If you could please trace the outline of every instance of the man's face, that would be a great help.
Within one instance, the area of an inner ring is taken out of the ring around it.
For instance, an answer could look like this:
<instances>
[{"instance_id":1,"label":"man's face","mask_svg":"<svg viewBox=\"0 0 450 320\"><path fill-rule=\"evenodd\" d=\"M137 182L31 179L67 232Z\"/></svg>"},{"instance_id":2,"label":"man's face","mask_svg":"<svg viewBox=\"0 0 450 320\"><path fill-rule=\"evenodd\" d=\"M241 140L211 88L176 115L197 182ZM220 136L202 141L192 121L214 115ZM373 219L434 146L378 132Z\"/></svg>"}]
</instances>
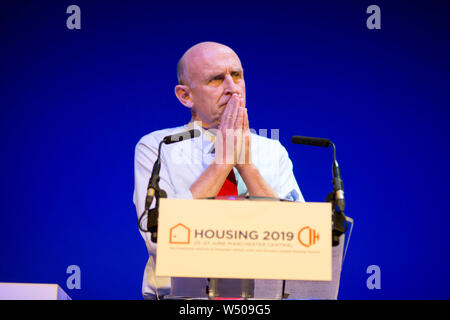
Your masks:
<instances>
[{"instance_id":1,"label":"man's face","mask_svg":"<svg viewBox=\"0 0 450 320\"><path fill-rule=\"evenodd\" d=\"M233 93L241 95L245 102L245 83L243 75L243 70L239 59L233 51L226 47L203 48L191 58L189 67L190 83L193 105L194 120L202 121L204 128L217 128L220 122L220 118L226 108L227 104Z\"/></svg>"}]
</instances>

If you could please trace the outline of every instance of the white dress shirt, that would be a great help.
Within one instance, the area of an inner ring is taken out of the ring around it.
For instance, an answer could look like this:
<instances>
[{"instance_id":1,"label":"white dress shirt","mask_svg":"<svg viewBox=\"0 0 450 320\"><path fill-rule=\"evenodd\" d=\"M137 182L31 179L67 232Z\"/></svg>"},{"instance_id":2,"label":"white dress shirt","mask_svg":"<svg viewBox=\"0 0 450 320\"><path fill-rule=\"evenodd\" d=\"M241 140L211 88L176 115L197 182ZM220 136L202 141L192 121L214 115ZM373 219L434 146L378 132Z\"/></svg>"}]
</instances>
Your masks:
<instances>
[{"instance_id":1,"label":"white dress shirt","mask_svg":"<svg viewBox=\"0 0 450 320\"><path fill-rule=\"evenodd\" d=\"M136 147L134 168L135 172L135 187L133 199L139 218L144 210L148 184L152 169L157 157L159 143L166 136L187 131L193 127L203 132L200 137L167 145L163 144L161 150L160 188L166 191L168 198L193 199L189 188L196 181L212 162L215 155L210 152L213 148L213 136L195 123L187 125L155 131L141 138ZM278 141L251 133L251 150L252 162L258 169L261 175L281 199L305 202L293 173L293 166L286 150ZM156 244L150 240L150 233L140 232L144 239L149 253L149 258L144 272L142 289L143 297L147 299L153 299L170 293L170 277L155 277ZM247 194L247 187L237 171L234 167L239 197ZM145 217L142 221L142 226L146 230L147 221Z\"/></svg>"}]
</instances>

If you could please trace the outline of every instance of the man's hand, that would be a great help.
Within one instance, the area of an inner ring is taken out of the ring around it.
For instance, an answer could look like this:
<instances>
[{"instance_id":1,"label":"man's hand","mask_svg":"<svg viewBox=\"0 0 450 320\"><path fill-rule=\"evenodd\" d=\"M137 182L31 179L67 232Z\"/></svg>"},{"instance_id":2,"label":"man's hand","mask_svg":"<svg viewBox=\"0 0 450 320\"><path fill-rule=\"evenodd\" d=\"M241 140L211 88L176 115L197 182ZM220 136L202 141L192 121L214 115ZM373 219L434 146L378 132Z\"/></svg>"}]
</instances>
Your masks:
<instances>
[{"instance_id":1,"label":"man's hand","mask_svg":"<svg viewBox=\"0 0 450 320\"><path fill-rule=\"evenodd\" d=\"M242 132L244 120L244 103L242 98L237 94L233 94L225 107L224 113L222 114L219 127L216 133L215 148L215 159L190 188L193 198L202 198L213 197L217 195L230 172L236 164L242 148Z\"/></svg>"},{"instance_id":2,"label":"man's hand","mask_svg":"<svg viewBox=\"0 0 450 320\"><path fill-rule=\"evenodd\" d=\"M242 146L240 152L238 161L236 165L237 170L241 170L243 166L252 164L251 153L251 137L249 127L247 108L244 109L243 120L243 127L242 142Z\"/></svg>"},{"instance_id":3,"label":"man's hand","mask_svg":"<svg viewBox=\"0 0 450 320\"><path fill-rule=\"evenodd\" d=\"M250 195L276 198L277 194L267 183L261 175L258 169L252 164L251 157L251 138L247 110L244 105L243 99L237 94L233 94L226 106L224 112L221 117L220 124L216 136L215 145L216 155L214 160L211 165L207 168L196 182L191 186L190 190L194 198L205 198L217 195L230 171L235 167L244 181Z\"/></svg>"},{"instance_id":4,"label":"man's hand","mask_svg":"<svg viewBox=\"0 0 450 320\"><path fill-rule=\"evenodd\" d=\"M216 151L216 160L218 163L222 163L234 166L240 161L243 142L243 135L246 110L243 99L237 94L233 94L227 104L224 112L221 117L219 128L219 130L216 135L215 147ZM248 125L248 119L247 121L247 127Z\"/></svg>"},{"instance_id":5,"label":"man's hand","mask_svg":"<svg viewBox=\"0 0 450 320\"><path fill-rule=\"evenodd\" d=\"M261 175L257 167L253 165L252 161L251 152L251 137L249 127L249 123L247 109L245 108L243 113L242 134L242 145L240 150L239 157L238 161L235 166L245 183L248 191L251 196L269 197L274 198L278 198L278 195L264 179Z\"/></svg>"}]
</instances>

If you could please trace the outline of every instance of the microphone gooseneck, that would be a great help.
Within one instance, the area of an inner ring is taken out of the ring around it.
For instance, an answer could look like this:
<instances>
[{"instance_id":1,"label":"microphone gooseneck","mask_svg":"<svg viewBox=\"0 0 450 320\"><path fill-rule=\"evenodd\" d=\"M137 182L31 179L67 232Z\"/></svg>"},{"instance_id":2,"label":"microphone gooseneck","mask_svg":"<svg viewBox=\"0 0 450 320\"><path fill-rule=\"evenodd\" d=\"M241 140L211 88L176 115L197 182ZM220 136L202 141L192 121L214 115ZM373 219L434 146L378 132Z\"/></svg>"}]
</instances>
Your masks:
<instances>
[{"instance_id":1,"label":"microphone gooseneck","mask_svg":"<svg viewBox=\"0 0 450 320\"><path fill-rule=\"evenodd\" d=\"M345 211L345 205L344 188L340 170L336 157L336 146L329 139L309 137L299 136L294 136L290 139L292 143L320 147L328 147L332 146L333 150L333 164L332 169L333 181L333 192L327 195L326 202L332 202L333 218L332 243L335 246L339 245L339 237L347 230L347 223L344 211Z\"/></svg>"},{"instance_id":2,"label":"microphone gooseneck","mask_svg":"<svg viewBox=\"0 0 450 320\"><path fill-rule=\"evenodd\" d=\"M188 131L164 137L160 142L158 148L157 158L155 161L149 181L148 185L144 211L140 217L139 216L138 225L139 229L144 232L151 232L151 241L157 243L157 234L159 210L159 198L167 198L167 193L159 187L160 176L159 175L161 167L161 150L162 144L170 144L183 141L190 139L195 138L200 136L200 131L196 129L193 129ZM147 216L147 228L145 231L142 227L142 219ZM155 197L156 201L154 208L149 209Z\"/></svg>"}]
</instances>

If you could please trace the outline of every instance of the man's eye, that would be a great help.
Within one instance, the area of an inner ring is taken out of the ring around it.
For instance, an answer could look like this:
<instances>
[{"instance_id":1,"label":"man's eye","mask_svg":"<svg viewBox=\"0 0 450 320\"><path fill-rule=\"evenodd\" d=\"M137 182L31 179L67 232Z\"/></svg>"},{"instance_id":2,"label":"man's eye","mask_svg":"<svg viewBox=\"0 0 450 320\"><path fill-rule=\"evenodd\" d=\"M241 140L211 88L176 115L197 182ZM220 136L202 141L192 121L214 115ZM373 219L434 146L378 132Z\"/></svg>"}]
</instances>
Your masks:
<instances>
[{"instance_id":1,"label":"man's eye","mask_svg":"<svg viewBox=\"0 0 450 320\"><path fill-rule=\"evenodd\" d=\"M232 76L234 80L238 80L242 78L242 77L241 73L237 72L234 72L233 74L232 72Z\"/></svg>"},{"instance_id":2,"label":"man's eye","mask_svg":"<svg viewBox=\"0 0 450 320\"><path fill-rule=\"evenodd\" d=\"M223 80L223 76L217 76L213 78L208 82L211 84L217 85L221 83Z\"/></svg>"}]
</instances>

